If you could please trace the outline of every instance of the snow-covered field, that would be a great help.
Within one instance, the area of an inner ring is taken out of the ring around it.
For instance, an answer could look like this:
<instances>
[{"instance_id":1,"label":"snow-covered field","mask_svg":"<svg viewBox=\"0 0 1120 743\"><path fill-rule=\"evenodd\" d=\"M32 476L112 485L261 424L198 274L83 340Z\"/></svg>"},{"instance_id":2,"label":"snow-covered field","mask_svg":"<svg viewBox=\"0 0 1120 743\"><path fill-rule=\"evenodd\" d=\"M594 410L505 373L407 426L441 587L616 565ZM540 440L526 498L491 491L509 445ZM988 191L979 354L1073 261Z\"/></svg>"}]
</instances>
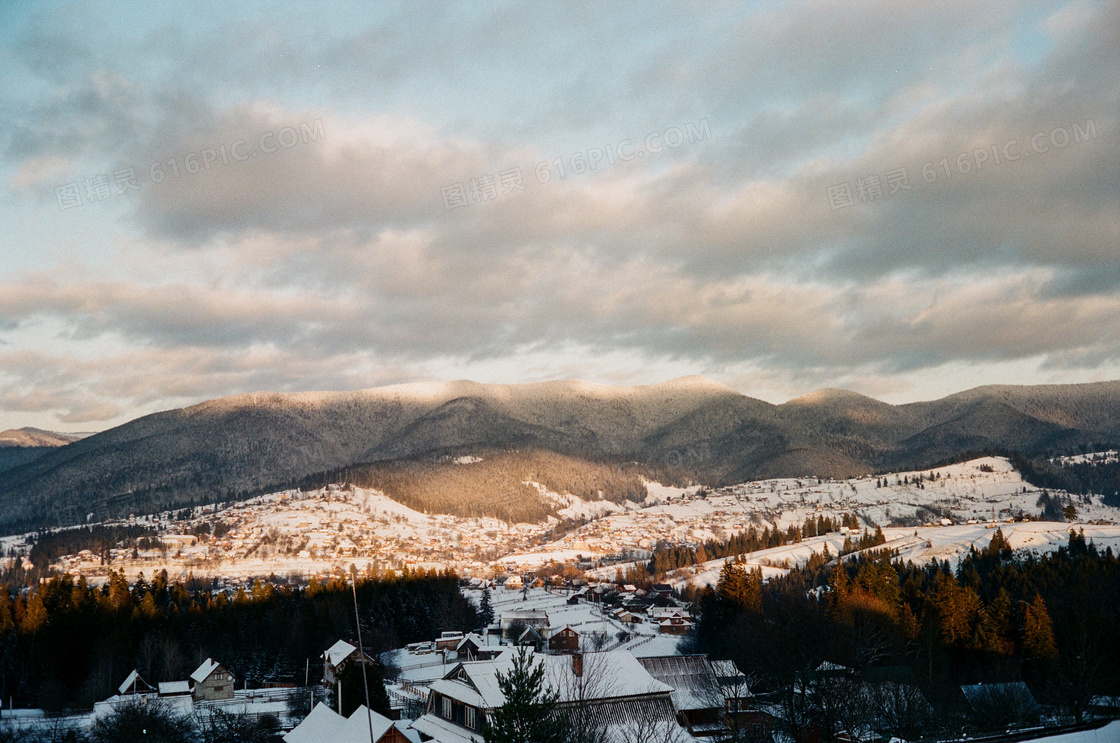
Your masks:
<instances>
[{"instance_id":1,"label":"snow-covered field","mask_svg":"<svg viewBox=\"0 0 1120 743\"><path fill-rule=\"evenodd\" d=\"M560 507L560 516L590 520L586 524L549 542L548 533L557 520L536 524L509 524L494 518L467 518L417 512L373 490L333 486L312 492L286 491L225 506L196 508L187 521L175 521L170 513L137 521L160 529L165 549L148 551L114 550L107 566L91 553L61 558L58 568L101 578L111 569L125 569L130 576L166 569L172 577L194 574L233 577L300 574L305 576L373 566L384 569L452 567L466 576L589 558L639 559L659 543L698 545L756 527L786 528L812 518L855 514L863 526L882 525L902 557L916 560L953 559L971 544L982 546L991 538L986 525L999 521L1015 548L1050 549L1066 541L1069 524L1007 523L1014 515L1038 513L1039 490L1027 484L1004 458L984 458L933 470L845 480L779 479L750 482L710 492L649 483L644 504L584 500L530 483ZM1099 546L1118 545L1120 509L1105 507L1098 496L1072 498L1078 521ZM826 545L836 555L844 537L833 535L751 555L750 560L770 573L801 562ZM6 551L27 542L21 538L6 538L0 545ZM192 537L204 522L222 532ZM712 566L689 578L706 583ZM946 517L954 526L933 526ZM614 566L602 569L614 576Z\"/></svg>"},{"instance_id":2,"label":"snow-covered field","mask_svg":"<svg viewBox=\"0 0 1120 743\"><path fill-rule=\"evenodd\" d=\"M889 548L896 551L899 558L920 564L933 560L947 560L953 565L972 547L982 549L990 543L994 527L990 524L961 525L911 528L883 528L887 543L873 549ZM998 525L1012 548L1030 550L1039 554L1053 551L1068 544L1070 529L1083 530L1086 540L1092 542L1102 551L1111 546L1114 553L1120 553L1120 525L1088 525L1047 522L1024 522L1020 523L1002 523ZM815 537L793 544L747 554L744 559L750 568L761 567L764 579L784 574L790 568L804 564L812 554L824 552L826 544L833 558L839 554L844 536L831 534L821 537ZM715 585L725 560L719 558L695 567L677 571L669 581L677 587Z\"/></svg>"}]
</instances>

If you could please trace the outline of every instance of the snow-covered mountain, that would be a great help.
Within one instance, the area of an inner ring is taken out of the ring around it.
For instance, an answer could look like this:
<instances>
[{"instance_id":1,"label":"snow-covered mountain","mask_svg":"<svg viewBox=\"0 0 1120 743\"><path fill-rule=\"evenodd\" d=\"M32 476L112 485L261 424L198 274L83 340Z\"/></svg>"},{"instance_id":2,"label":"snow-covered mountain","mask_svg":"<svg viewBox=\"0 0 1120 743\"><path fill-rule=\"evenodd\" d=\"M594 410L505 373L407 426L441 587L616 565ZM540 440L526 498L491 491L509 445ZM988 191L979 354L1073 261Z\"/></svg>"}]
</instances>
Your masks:
<instances>
[{"instance_id":1,"label":"snow-covered mountain","mask_svg":"<svg viewBox=\"0 0 1120 743\"><path fill-rule=\"evenodd\" d=\"M719 486L765 477L805 476L844 477L882 470L924 467L966 452L995 451L1041 452L1120 440L1120 382L1056 386L979 388L935 401L896 406L848 392L825 389L778 406L754 399L704 378L688 377L657 385L620 387L566 381L519 385L487 385L464 381L401 385L354 392L238 395L148 416L51 451L6 472L0 484L0 528L6 531L132 513L148 513L172 506L232 500L289 487L322 473L321 482L361 478L376 488L391 480L404 492L422 482L430 492L434 468L463 455L483 458L483 464L457 468L459 503L500 490L512 499L541 497L516 488L528 480L562 490L568 480L584 487L631 488L636 474L656 475L662 482L691 480ZM472 509L480 515L502 515L491 502ZM619 478L602 469L606 465L628 468ZM412 508L431 508L432 504L416 499ZM538 453L519 463L516 452ZM502 469L485 465L500 460Z\"/></svg>"}]
</instances>

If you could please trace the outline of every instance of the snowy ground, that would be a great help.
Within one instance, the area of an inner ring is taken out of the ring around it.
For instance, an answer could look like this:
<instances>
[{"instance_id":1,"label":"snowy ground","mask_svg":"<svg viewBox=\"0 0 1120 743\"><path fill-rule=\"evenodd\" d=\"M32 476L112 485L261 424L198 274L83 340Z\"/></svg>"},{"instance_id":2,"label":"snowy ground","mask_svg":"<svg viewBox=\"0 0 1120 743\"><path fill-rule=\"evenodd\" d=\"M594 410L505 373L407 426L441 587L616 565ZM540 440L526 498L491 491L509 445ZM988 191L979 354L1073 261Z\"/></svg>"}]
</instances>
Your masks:
<instances>
[{"instance_id":1,"label":"snowy ground","mask_svg":"<svg viewBox=\"0 0 1120 743\"><path fill-rule=\"evenodd\" d=\"M947 560L954 566L970 547L981 549L989 544L995 527L991 523L932 527L882 529L888 542L874 549L890 548L897 551L898 558L920 564L933 560ZM1070 529L1083 530L1086 540L1094 543L1102 552L1110 546L1114 553L1120 553L1120 525L1087 525L1047 522L999 523L998 526L1013 549L1029 550L1039 554L1053 551L1068 544ZM788 572L785 568L804 564L812 554L823 552L826 544L832 556L838 555L843 542L843 536L833 534L822 537L814 537L798 543L747 554L744 558L749 567L761 567L765 579ZM669 581L677 587L715 585L724 561L720 558L692 568L676 571Z\"/></svg>"},{"instance_id":2,"label":"snowy ground","mask_svg":"<svg viewBox=\"0 0 1120 743\"><path fill-rule=\"evenodd\" d=\"M984 524L1038 511L1039 490L1026 484L1005 458L983 458L934 470L846 480L780 479L750 482L710 492L650 483L644 504L584 500L530 483L559 506L562 517L591 519L588 523L552 542L543 541L554 523L510 524L491 518L466 518L417 512L373 490L332 487L308 493L291 491L259 497L216 510L212 507L196 509L188 521L174 521L170 513L135 520L158 528L169 540L165 549L144 552L114 551L110 566L91 554L67 556L56 567L97 580L111 569L124 569L129 576L166 569L170 576L217 575L229 578L296 574L306 576L347 571L352 564L359 568L450 567L467 576L588 558L631 559L661 543L698 545L708 540L722 540L752 526L786 528L813 518L854 513L864 525L937 524L943 516L968 528L945 531L924 525L887 530L891 539L914 538L898 546L914 560L954 558L971 541L986 541ZM843 538L830 537L750 558L772 570L797 563L827 542L835 554ZM1065 526L1016 526L1014 546L1046 548L1064 540ZM1079 522L1117 523L1120 510L1103 506L1098 496L1072 498ZM203 521L229 529L219 537L204 538L195 544L169 539L192 532ZM1087 527L1101 545L1117 532ZM0 542L5 551L26 541L14 536Z\"/></svg>"},{"instance_id":3,"label":"snowy ground","mask_svg":"<svg viewBox=\"0 0 1120 743\"><path fill-rule=\"evenodd\" d=\"M1035 739L1034 743L1115 743L1120 740L1120 721L1115 721L1094 730L1084 731Z\"/></svg>"},{"instance_id":4,"label":"snowy ground","mask_svg":"<svg viewBox=\"0 0 1120 743\"><path fill-rule=\"evenodd\" d=\"M491 590L491 600L496 621L505 610L544 610L548 615L550 628L557 629L570 626L581 634L584 651L626 649L638 656L668 655L675 654L681 638L658 634L658 625L648 621L637 625L625 624L603 612L598 605L582 602L575 605L567 605L570 590L548 590L541 588L530 588L525 598L521 592L497 588ZM457 660L447 659L439 652L410 652L405 648L393 652L392 659L401 670L399 678L419 685L440 678L453 668ZM467 595L477 605L481 598L481 590L466 590ZM497 635L487 638L492 645L501 644ZM602 637L602 644L596 647L596 636ZM627 633L628 638L620 638L620 633Z\"/></svg>"}]
</instances>

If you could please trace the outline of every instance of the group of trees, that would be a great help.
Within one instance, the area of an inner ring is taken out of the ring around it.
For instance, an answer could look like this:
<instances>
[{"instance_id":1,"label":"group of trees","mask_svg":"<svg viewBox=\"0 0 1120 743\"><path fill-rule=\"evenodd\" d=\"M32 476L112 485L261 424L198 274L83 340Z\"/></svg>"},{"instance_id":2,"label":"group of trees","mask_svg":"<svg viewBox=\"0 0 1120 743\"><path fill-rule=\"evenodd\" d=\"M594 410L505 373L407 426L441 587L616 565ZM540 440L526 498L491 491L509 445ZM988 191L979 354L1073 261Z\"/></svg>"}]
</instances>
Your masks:
<instances>
[{"instance_id":1,"label":"group of trees","mask_svg":"<svg viewBox=\"0 0 1120 743\"><path fill-rule=\"evenodd\" d=\"M554 492L575 495L585 500L605 499L620 503L626 500L641 502L647 495L640 468L623 467L538 449L522 450L496 450L481 452L481 461L459 464L449 459L403 460L352 466L311 477L300 483L301 487L318 487L330 483L347 482L357 486L380 490L393 499L418 511L444 513L466 517L490 516L514 522L540 522L563 506L542 496L540 491L525 482L535 482Z\"/></svg>"},{"instance_id":2,"label":"group of trees","mask_svg":"<svg viewBox=\"0 0 1120 743\"><path fill-rule=\"evenodd\" d=\"M1021 474L1026 481L1037 487L1065 491L1077 495L1102 494L1104 504L1120 508L1120 460L1106 457L1065 464L1042 457L1034 458L1012 453L1009 458L1012 464Z\"/></svg>"},{"instance_id":3,"label":"group of trees","mask_svg":"<svg viewBox=\"0 0 1120 743\"><path fill-rule=\"evenodd\" d=\"M340 638L354 638L354 616L350 584L340 577L302 587L259 581L230 593L212 590L208 583L169 582L165 573L130 584L121 573L113 573L100 589L64 574L55 576L32 589L14 592L0 585L0 694L18 705L57 710L88 706L109 696L134 667L151 683L183 679L206 657L213 657L234 673L240 685L257 686L267 681L304 683L308 660L313 670L322 651ZM478 625L478 611L460 594L455 574L420 571L376 579L359 578L356 587L365 645L373 654L435 636L445 629L470 630Z\"/></svg>"},{"instance_id":4,"label":"group of trees","mask_svg":"<svg viewBox=\"0 0 1120 743\"><path fill-rule=\"evenodd\" d=\"M661 576L672 570L699 564L716 559L735 556L788 544L799 543L804 539L836 532L842 527L857 529L860 523L855 515L847 513L835 519L823 516L807 517L802 525L792 524L784 530L767 526L762 529L752 526L724 540L708 540L697 547L659 543L655 548L647 568L649 574L654 578ZM885 541L880 528L875 534L869 533L857 538L857 544L846 551L874 546Z\"/></svg>"},{"instance_id":5,"label":"group of trees","mask_svg":"<svg viewBox=\"0 0 1120 743\"><path fill-rule=\"evenodd\" d=\"M701 596L697 641L703 650L734 661L780 700L791 735L799 741L812 730L827 740L830 730L850 729L859 715L874 714L879 727L901 729L981 723L977 710L964 703L959 687L984 682L1025 681L1040 700L1062 707L1072 719L1082 720L1093 695L1120 693L1120 681L1112 671L1120 662L1120 561L1109 550L1102 553L1071 530L1068 545L1049 555L1015 554L998 528L986 548L965 554L954 571L946 561L919 566L892 560L884 551L837 562L821 558L764 585L760 575L729 561L716 588Z\"/></svg>"},{"instance_id":6,"label":"group of trees","mask_svg":"<svg viewBox=\"0 0 1120 743\"><path fill-rule=\"evenodd\" d=\"M279 720L273 715L254 716L215 709L198 716L183 715L157 700L150 700L146 703L135 702L120 704L109 714L96 720L87 731L63 719L55 719L33 727L20 727L0 722L0 743L280 743Z\"/></svg>"}]
</instances>

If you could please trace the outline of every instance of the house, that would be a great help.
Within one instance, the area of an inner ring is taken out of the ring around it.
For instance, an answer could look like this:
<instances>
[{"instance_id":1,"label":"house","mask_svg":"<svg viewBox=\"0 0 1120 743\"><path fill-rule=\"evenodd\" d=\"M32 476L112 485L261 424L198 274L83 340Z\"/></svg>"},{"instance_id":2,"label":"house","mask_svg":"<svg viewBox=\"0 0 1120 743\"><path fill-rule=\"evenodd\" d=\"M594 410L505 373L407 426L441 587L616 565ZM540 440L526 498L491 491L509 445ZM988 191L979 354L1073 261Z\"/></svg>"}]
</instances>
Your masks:
<instances>
[{"instance_id":1,"label":"house","mask_svg":"<svg viewBox=\"0 0 1120 743\"><path fill-rule=\"evenodd\" d=\"M371 739L370 731L372 726L372 740L376 743L419 743L419 736L407 730L406 723L397 723L361 705L347 719L320 702L299 725L283 737L284 743L368 743Z\"/></svg>"},{"instance_id":2,"label":"house","mask_svg":"<svg viewBox=\"0 0 1120 743\"><path fill-rule=\"evenodd\" d=\"M558 693L557 712L570 718L573 724L590 722L605 729L607 741L618 741L639 722L649 725L663 725L674 743L691 739L677 723L671 696L672 688L652 677L629 651L617 651L564 655L533 655L534 663L543 664L547 684ZM470 739L480 740L487 719L506 702L498 682L498 674L510 672L517 651L509 649L492 661L460 663L440 679L430 684L427 711L409 726L426 740L438 743L469 743Z\"/></svg>"},{"instance_id":3,"label":"house","mask_svg":"<svg viewBox=\"0 0 1120 743\"><path fill-rule=\"evenodd\" d=\"M725 722L728 726L745 733L748 740L757 741L771 741L774 728L775 717L759 704L750 685L750 680L735 664L733 660L712 660L711 669L716 672L716 678L727 709Z\"/></svg>"},{"instance_id":4,"label":"house","mask_svg":"<svg viewBox=\"0 0 1120 743\"><path fill-rule=\"evenodd\" d=\"M725 701L714 667L706 655L639 657L639 662L651 676L673 688L672 700L677 713L679 723L695 736L711 736L728 732L723 717Z\"/></svg>"},{"instance_id":5,"label":"house","mask_svg":"<svg viewBox=\"0 0 1120 743\"><path fill-rule=\"evenodd\" d=\"M153 693L157 690L146 682L139 674L137 670L133 670L118 688L118 694L122 695L139 694L148 694Z\"/></svg>"},{"instance_id":6,"label":"house","mask_svg":"<svg viewBox=\"0 0 1120 743\"><path fill-rule=\"evenodd\" d=\"M663 620L674 616L678 616L687 619L691 618L689 610L674 606L668 607L651 607L646 611L651 620L658 623Z\"/></svg>"},{"instance_id":7,"label":"house","mask_svg":"<svg viewBox=\"0 0 1120 743\"><path fill-rule=\"evenodd\" d=\"M503 637L507 639L517 639L526 627L531 627L543 632L549 625L549 618L546 611L536 609L505 610L500 614L499 625Z\"/></svg>"},{"instance_id":8,"label":"house","mask_svg":"<svg viewBox=\"0 0 1120 743\"><path fill-rule=\"evenodd\" d=\"M455 648L455 659L463 661L489 660L505 649L501 646L492 646L488 644L485 638L475 633L470 633L463 637Z\"/></svg>"},{"instance_id":9,"label":"house","mask_svg":"<svg viewBox=\"0 0 1120 743\"><path fill-rule=\"evenodd\" d=\"M812 675L817 679L838 678L847 678L852 676L856 673L852 668L829 661L824 661L817 666Z\"/></svg>"},{"instance_id":10,"label":"house","mask_svg":"<svg viewBox=\"0 0 1120 743\"><path fill-rule=\"evenodd\" d=\"M457 631L443 631L441 635L435 642L435 649L437 652L442 651L448 651L455 650L464 637L463 632Z\"/></svg>"},{"instance_id":11,"label":"house","mask_svg":"<svg viewBox=\"0 0 1120 743\"><path fill-rule=\"evenodd\" d=\"M358 662L362 656L357 647L343 640L339 640L322 654L323 666L323 685L331 689L336 684L338 679L348 665ZM373 661L367 654L364 658L365 663L372 665Z\"/></svg>"},{"instance_id":12,"label":"house","mask_svg":"<svg viewBox=\"0 0 1120 743\"><path fill-rule=\"evenodd\" d=\"M519 646L530 647L539 652L544 646L545 641L541 633L536 629L532 627L526 627L520 635L516 638L515 645Z\"/></svg>"},{"instance_id":13,"label":"house","mask_svg":"<svg viewBox=\"0 0 1120 743\"><path fill-rule=\"evenodd\" d=\"M1013 725L1019 725L1037 722L1042 711L1026 684L1022 682L1011 683L991 683L961 686L960 690L972 712L972 720L982 728L1001 729Z\"/></svg>"},{"instance_id":14,"label":"house","mask_svg":"<svg viewBox=\"0 0 1120 743\"><path fill-rule=\"evenodd\" d=\"M236 679L227 669L208 657L191 675L190 679L193 683L193 695L196 701L209 700L233 699Z\"/></svg>"},{"instance_id":15,"label":"house","mask_svg":"<svg viewBox=\"0 0 1120 743\"><path fill-rule=\"evenodd\" d=\"M693 624L690 618L682 617L677 614L664 619L659 622L658 626L660 634L687 635L692 631Z\"/></svg>"},{"instance_id":16,"label":"house","mask_svg":"<svg viewBox=\"0 0 1120 743\"><path fill-rule=\"evenodd\" d=\"M161 697L189 697L192 693L190 681L176 681L174 682L159 682L158 687L158 695Z\"/></svg>"},{"instance_id":17,"label":"house","mask_svg":"<svg viewBox=\"0 0 1120 743\"><path fill-rule=\"evenodd\" d=\"M622 610L616 614L616 618L621 622L627 624L641 624L643 621L643 616L627 610Z\"/></svg>"},{"instance_id":18,"label":"house","mask_svg":"<svg viewBox=\"0 0 1120 743\"><path fill-rule=\"evenodd\" d=\"M580 651L580 635L577 631L566 625L562 628L554 633L548 638L547 645L549 651L556 653L571 653Z\"/></svg>"}]
</instances>

